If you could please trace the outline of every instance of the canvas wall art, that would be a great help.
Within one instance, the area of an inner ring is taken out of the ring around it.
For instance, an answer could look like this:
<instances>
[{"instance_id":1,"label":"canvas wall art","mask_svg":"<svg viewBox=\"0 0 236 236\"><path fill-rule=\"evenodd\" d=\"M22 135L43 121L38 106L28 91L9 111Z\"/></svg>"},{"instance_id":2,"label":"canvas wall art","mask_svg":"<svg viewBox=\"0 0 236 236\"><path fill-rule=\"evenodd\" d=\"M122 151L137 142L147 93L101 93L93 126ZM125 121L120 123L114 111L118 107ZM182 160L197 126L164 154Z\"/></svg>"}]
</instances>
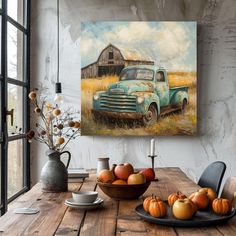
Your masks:
<instances>
[{"instance_id":1,"label":"canvas wall art","mask_svg":"<svg viewBox=\"0 0 236 236\"><path fill-rule=\"evenodd\" d=\"M81 47L81 127L82 135L142 136L152 135L195 135L197 131L197 88L196 59L197 55L196 42L196 22L87 22L82 24L82 34L80 43Z\"/></svg>"}]
</instances>

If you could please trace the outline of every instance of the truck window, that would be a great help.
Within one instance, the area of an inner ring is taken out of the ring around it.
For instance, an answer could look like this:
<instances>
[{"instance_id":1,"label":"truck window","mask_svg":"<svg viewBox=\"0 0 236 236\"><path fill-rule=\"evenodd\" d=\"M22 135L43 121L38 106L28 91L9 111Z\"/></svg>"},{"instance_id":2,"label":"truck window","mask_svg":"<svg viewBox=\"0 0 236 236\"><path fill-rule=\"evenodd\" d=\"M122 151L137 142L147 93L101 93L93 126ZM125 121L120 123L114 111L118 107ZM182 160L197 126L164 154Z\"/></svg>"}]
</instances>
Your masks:
<instances>
[{"instance_id":1,"label":"truck window","mask_svg":"<svg viewBox=\"0 0 236 236\"><path fill-rule=\"evenodd\" d=\"M156 74L156 78L157 82L165 82L165 80L164 73L162 71L158 71Z\"/></svg>"},{"instance_id":2,"label":"truck window","mask_svg":"<svg viewBox=\"0 0 236 236\"><path fill-rule=\"evenodd\" d=\"M120 76L120 80L153 80L154 74L153 70L145 69L141 69L135 68L133 69L129 69L122 71L122 72Z\"/></svg>"}]
</instances>

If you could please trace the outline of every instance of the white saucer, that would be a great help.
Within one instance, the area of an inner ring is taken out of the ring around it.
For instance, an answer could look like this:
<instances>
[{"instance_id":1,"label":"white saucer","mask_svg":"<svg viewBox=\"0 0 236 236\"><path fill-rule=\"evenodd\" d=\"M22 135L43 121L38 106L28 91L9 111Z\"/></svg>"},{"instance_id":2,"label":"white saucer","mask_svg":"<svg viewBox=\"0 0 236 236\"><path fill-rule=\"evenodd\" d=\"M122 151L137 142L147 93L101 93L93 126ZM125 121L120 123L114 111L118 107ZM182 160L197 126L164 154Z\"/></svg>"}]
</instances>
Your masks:
<instances>
[{"instance_id":1,"label":"white saucer","mask_svg":"<svg viewBox=\"0 0 236 236\"><path fill-rule=\"evenodd\" d=\"M100 203L103 202L103 199L102 199L98 197L94 202L90 203L83 203L75 202L73 198L66 199L65 202L71 205L82 206L90 206L102 204Z\"/></svg>"},{"instance_id":2,"label":"white saucer","mask_svg":"<svg viewBox=\"0 0 236 236\"><path fill-rule=\"evenodd\" d=\"M89 208L89 209L98 207L99 206L103 203L103 199L98 197L99 198L95 199L97 200L91 203L81 203L75 202L73 198L66 199L65 202L66 205L72 207L80 209L85 209Z\"/></svg>"},{"instance_id":3,"label":"white saucer","mask_svg":"<svg viewBox=\"0 0 236 236\"><path fill-rule=\"evenodd\" d=\"M82 209L93 209L99 207L102 203L103 205L103 199L99 198L96 199L95 202L91 203L81 203L75 202L73 198L69 198L71 199L66 199L65 201L65 205L66 205L73 208Z\"/></svg>"}]
</instances>

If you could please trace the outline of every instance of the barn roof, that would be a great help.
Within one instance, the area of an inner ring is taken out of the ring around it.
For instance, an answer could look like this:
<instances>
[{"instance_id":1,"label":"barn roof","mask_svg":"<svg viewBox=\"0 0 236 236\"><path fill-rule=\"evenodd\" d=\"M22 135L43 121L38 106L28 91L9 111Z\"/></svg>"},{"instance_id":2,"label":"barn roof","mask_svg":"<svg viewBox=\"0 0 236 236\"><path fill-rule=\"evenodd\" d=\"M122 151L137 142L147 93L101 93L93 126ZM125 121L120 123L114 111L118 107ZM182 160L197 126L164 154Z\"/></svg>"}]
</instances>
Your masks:
<instances>
[{"instance_id":1,"label":"barn roof","mask_svg":"<svg viewBox=\"0 0 236 236\"><path fill-rule=\"evenodd\" d=\"M101 55L108 47L112 47L120 51L121 54L124 60L131 61L139 61L150 62L154 62L150 56L146 55L146 54L141 52L141 50L131 49L119 48L113 45L114 44L110 44L106 46L100 53L97 60L96 61L85 66L81 69L84 69L97 63L98 62Z\"/></svg>"},{"instance_id":2,"label":"barn roof","mask_svg":"<svg viewBox=\"0 0 236 236\"><path fill-rule=\"evenodd\" d=\"M105 51L108 47L112 47L120 51L124 59L124 60L137 61L153 61L151 57L148 56L141 52L141 50L133 49L129 49L125 48L117 47L112 44L110 44L107 46L102 50L100 56L104 50Z\"/></svg>"},{"instance_id":3,"label":"barn roof","mask_svg":"<svg viewBox=\"0 0 236 236\"><path fill-rule=\"evenodd\" d=\"M119 49L125 60L143 61L153 61L152 58L147 55L146 55L139 50L131 49L127 49L119 48Z\"/></svg>"}]
</instances>

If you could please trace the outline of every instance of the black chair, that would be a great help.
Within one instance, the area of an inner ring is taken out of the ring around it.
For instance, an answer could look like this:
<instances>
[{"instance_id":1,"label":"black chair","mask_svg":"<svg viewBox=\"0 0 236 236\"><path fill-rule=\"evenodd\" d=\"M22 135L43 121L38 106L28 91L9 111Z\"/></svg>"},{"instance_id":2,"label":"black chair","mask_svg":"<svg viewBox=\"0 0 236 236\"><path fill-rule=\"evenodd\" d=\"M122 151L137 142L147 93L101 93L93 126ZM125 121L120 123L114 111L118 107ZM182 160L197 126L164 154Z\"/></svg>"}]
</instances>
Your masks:
<instances>
[{"instance_id":1,"label":"black chair","mask_svg":"<svg viewBox=\"0 0 236 236\"><path fill-rule=\"evenodd\" d=\"M220 188L223 177L226 169L226 165L224 162L220 161L216 161L208 165L200 177L198 183L199 186L204 187L209 187L215 190L218 195Z\"/></svg>"}]
</instances>

